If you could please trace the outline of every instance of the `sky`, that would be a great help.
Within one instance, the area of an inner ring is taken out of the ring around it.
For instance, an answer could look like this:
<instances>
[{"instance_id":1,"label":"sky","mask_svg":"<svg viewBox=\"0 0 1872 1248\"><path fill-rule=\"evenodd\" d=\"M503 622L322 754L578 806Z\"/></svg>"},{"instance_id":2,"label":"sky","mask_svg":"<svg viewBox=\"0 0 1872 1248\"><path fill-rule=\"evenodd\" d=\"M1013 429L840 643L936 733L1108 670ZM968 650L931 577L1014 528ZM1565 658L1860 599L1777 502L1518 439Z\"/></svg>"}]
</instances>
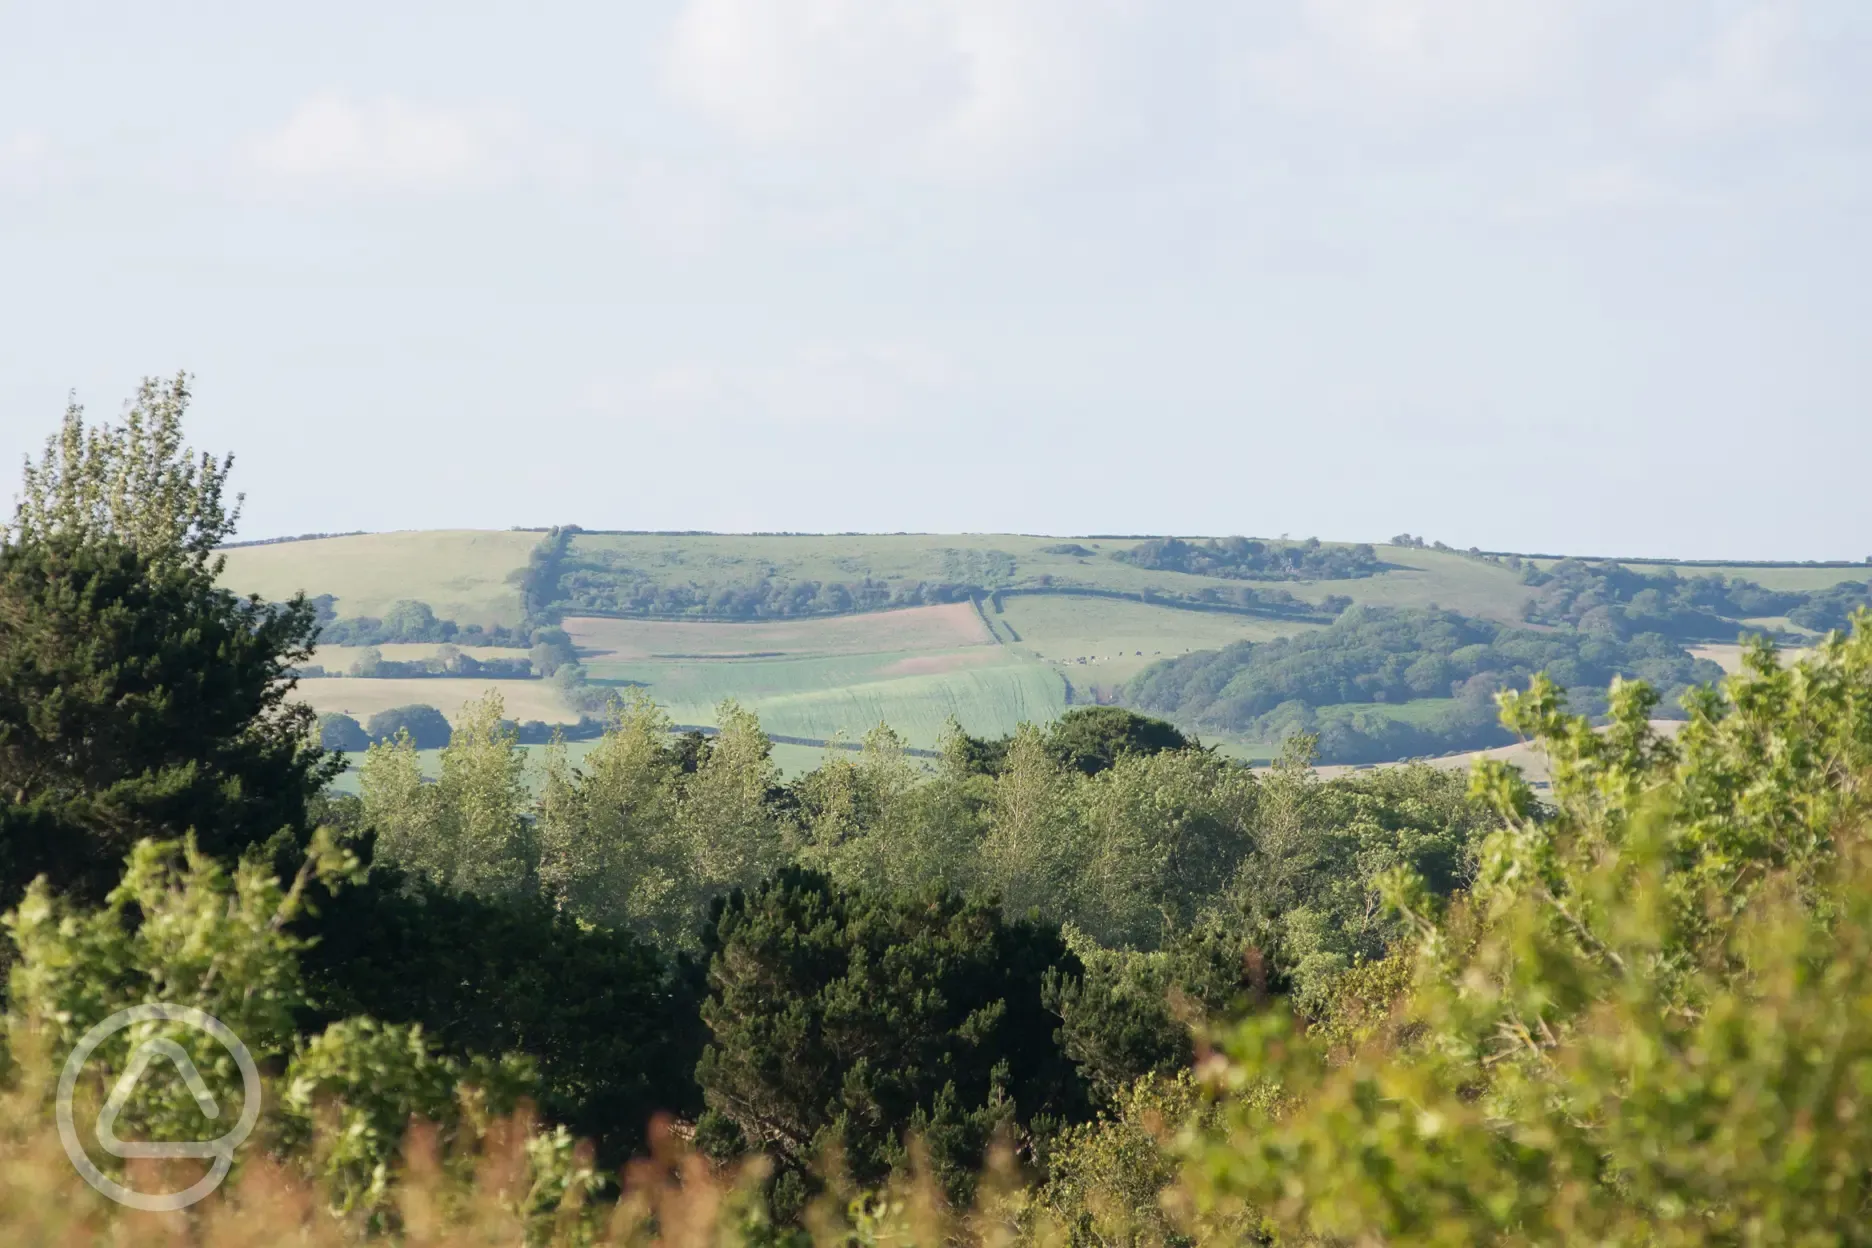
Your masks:
<instances>
[{"instance_id":1,"label":"sky","mask_svg":"<svg viewBox=\"0 0 1872 1248\"><path fill-rule=\"evenodd\" d=\"M431 527L1232 534L1378 541L1402 531L1483 549L1708 558L1862 559L1872 554L1872 409L1872 4L1843 0L636 0L631 3L0 3L0 460L15 464L54 428L69 394L107 419L146 374L193 373L192 443L235 454L246 536Z\"/></svg>"}]
</instances>

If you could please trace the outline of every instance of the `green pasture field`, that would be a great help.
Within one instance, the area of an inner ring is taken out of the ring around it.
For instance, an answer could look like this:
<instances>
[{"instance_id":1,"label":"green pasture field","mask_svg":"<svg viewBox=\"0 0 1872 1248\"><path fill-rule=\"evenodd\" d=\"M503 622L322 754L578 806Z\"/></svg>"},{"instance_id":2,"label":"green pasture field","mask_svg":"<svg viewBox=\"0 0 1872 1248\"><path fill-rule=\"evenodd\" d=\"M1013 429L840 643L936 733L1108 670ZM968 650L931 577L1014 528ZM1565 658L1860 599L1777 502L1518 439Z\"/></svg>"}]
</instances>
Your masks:
<instances>
[{"instance_id":1,"label":"green pasture field","mask_svg":"<svg viewBox=\"0 0 1872 1248\"><path fill-rule=\"evenodd\" d=\"M986 589L1043 586L1103 589L1137 594L1152 588L1188 592L1206 587L1277 586L1311 601L1338 591L1339 582L1252 582L1139 568L1109 557L1137 545L1143 538L1100 539L1000 534L928 535L709 535L685 536L578 534L571 543L572 558L608 555L660 584L688 584L704 590L753 584L763 578L790 581L848 582L870 577L894 586L922 581L978 584ZM1047 552L1047 547L1076 544L1092 552L1085 556Z\"/></svg>"},{"instance_id":2,"label":"green pasture field","mask_svg":"<svg viewBox=\"0 0 1872 1248\"><path fill-rule=\"evenodd\" d=\"M948 649L995 644L973 604L961 603L826 617L741 622L619 619L569 615L562 623L575 645L593 661L632 661L680 656L713 659L753 656L780 657L819 656Z\"/></svg>"},{"instance_id":3,"label":"green pasture field","mask_svg":"<svg viewBox=\"0 0 1872 1248\"><path fill-rule=\"evenodd\" d=\"M933 746L951 714L977 734L1000 735L1024 720L1049 721L1073 701L1107 701L1149 663L1189 651L1294 634L1315 625L1270 617L1194 611L1124 599L1049 594L1003 596L1001 611L965 603L843 616L745 622L571 617L564 622L592 676L621 690L639 682L681 723L711 723L717 702L731 696L757 712L772 733L817 739L858 737L881 721L893 724L916 746ZM1038 588L1188 594L1205 589L1281 589L1314 603L1336 593L1363 604L1408 608L1434 605L1512 624L1530 592L1510 568L1455 552L1377 545L1388 570L1374 577L1335 581L1242 581L1141 569L1110 558L1143 538L1073 538L1001 534L937 535L671 536L580 533L569 544L574 561L603 555L657 581L705 590L779 580L969 583L989 589ZM490 625L520 622L519 574L542 534L521 532L436 531L322 539L229 550L226 584L279 600L298 590L335 594L341 615L381 614L397 599L425 600L441 617ZM567 722L579 716L546 681L339 679L306 681L299 695L320 710L346 710L362 719L387 707L422 702L457 716L463 703L492 689L502 693L512 718ZM1676 567L1683 576L1718 571L1777 588L1822 588L1867 575L1852 567ZM312 659L333 671L347 671L358 651L332 646ZM1247 757L1272 757L1273 743L1224 740L1224 750ZM385 659L430 657L434 646L385 646ZM1436 713L1436 704L1383 709L1406 718ZM475 648L476 657L517 657L521 652ZM1070 543L1086 548L1084 555L1047 550Z\"/></svg>"},{"instance_id":4,"label":"green pasture field","mask_svg":"<svg viewBox=\"0 0 1872 1248\"><path fill-rule=\"evenodd\" d=\"M569 545L573 559L607 554L657 582L709 589L753 584L761 579L849 581L870 577L894 585L920 581L973 583L990 589L1047 585L1135 593L1151 590L1185 593L1206 588L1279 587L1311 602L1341 593L1360 603L1405 607L1438 606L1513 623L1528 592L1509 568L1449 551L1377 545L1377 553L1392 569L1373 577L1340 581L1247 582L1138 568L1110 558L1142 538L1071 538L1014 534L728 535L672 535L581 533ZM341 615L376 615L401 597L426 601L438 615L464 623L515 624L521 616L518 578L540 533L450 530L363 535L229 549L226 584L279 600L298 590L337 595ZM1872 566L1815 567L1795 564L1766 567L1629 563L1639 571L1674 567L1682 576L1713 572L1752 580L1770 588L1819 589L1872 576ZM1052 553L1046 548L1070 544L1085 547L1087 555Z\"/></svg>"},{"instance_id":5,"label":"green pasture field","mask_svg":"<svg viewBox=\"0 0 1872 1248\"><path fill-rule=\"evenodd\" d=\"M1316 708L1316 714L1326 720L1348 720L1358 713L1376 713L1391 720L1419 725L1431 722L1441 713L1457 705L1454 698L1422 698L1398 703L1353 703L1329 705Z\"/></svg>"},{"instance_id":6,"label":"green pasture field","mask_svg":"<svg viewBox=\"0 0 1872 1248\"><path fill-rule=\"evenodd\" d=\"M1520 582L1520 574L1502 566L1452 552L1383 545L1375 547L1379 559L1394 568L1375 577L1349 580L1309 582L1304 585L1305 596L1316 599L1332 594L1346 595L1359 604L1407 608L1435 606L1505 623L1519 623L1522 606L1531 592Z\"/></svg>"},{"instance_id":7,"label":"green pasture field","mask_svg":"<svg viewBox=\"0 0 1872 1248\"><path fill-rule=\"evenodd\" d=\"M258 593L270 600L285 600L297 592L334 594L341 617L380 616L395 600L412 599L428 603L438 617L487 626L519 624L523 613L518 578L541 534L503 531L441 530L373 534L232 548L228 551L223 583L240 593Z\"/></svg>"},{"instance_id":8,"label":"green pasture field","mask_svg":"<svg viewBox=\"0 0 1872 1248\"><path fill-rule=\"evenodd\" d=\"M1117 599L1055 595L1029 595L1004 598L1002 613L987 612L991 623L1010 625L1018 639L1006 643L1060 668L1076 689L1110 691L1158 660L1197 650L1216 649L1240 640L1263 641L1320 627L1309 623L1184 609Z\"/></svg>"},{"instance_id":9,"label":"green pasture field","mask_svg":"<svg viewBox=\"0 0 1872 1248\"><path fill-rule=\"evenodd\" d=\"M769 733L821 740L842 736L855 741L880 723L889 723L913 746L934 748L951 716L972 734L997 736L1010 732L1023 721L1048 722L1066 707L1065 681L1047 666L1000 648L973 647L943 652L918 651L810 658L608 662L596 659L587 665L594 679L626 688L640 684L678 723L713 724L715 708L729 697L755 712Z\"/></svg>"}]
</instances>

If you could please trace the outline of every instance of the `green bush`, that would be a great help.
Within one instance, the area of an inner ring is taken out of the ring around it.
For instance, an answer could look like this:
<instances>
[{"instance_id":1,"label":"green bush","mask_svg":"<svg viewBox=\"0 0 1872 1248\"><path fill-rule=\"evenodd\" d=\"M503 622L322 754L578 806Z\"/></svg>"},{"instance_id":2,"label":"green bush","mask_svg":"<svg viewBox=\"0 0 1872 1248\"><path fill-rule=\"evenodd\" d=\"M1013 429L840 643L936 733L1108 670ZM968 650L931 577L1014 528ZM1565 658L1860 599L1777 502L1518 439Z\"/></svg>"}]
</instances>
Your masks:
<instances>
[{"instance_id":1,"label":"green bush","mask_svg":"<svg viewBox=\"0 0 1872 1248\"><path fill-rule=\"evenodd\" d=\"M418 750L436 749L449 745L452 733L449 721L435 707L419 704L387 709L372 715L367 725L368 736L375 743L389 743L406 734L411 746Z\"/></svg>"},{"instance_id":2,"label":"green bush","mask_svg":"<svg viewBox=\"0 0 1872 1248\"><path fill-rule=\"evenodd\" d=\"M318 720L321 749L337 752L361 752L368 749L371 743L371 736L354 717L343 713L331 712L320 715Z\"/></svg>"}]
</instances>

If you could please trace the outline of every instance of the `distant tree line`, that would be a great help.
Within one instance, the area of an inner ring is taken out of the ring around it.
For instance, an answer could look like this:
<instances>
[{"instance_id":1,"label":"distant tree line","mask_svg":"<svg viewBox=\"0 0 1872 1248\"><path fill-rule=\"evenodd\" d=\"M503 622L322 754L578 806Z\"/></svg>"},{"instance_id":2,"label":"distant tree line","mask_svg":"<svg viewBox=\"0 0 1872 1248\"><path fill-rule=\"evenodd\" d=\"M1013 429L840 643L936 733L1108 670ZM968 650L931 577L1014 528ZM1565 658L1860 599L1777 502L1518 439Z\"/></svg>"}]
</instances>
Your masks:
<instances>
[{"instance_id":1,"label":"distant tree line","mask_svg":"<svg viewBox=\"0 0 1872 1248\"><path fill-rule=\"evenodd\" d=\"M478 659L450 643L443 643L430 658L410 660L387 660L376 646L371 646L351 665L350 676L377 679L441 678L530 679L536 675L530 658L504 658Z\"/></svg>"},{"instance_id":2,"label":"distant tree line","mask_svg":"<svg viewBox=\"0 0 1872 1248\"><path fill-rule=\"evenodd\" d=\"M1173 537L1154 538L1126 551L1113 552L1113 559L1147 569L1235 579L1268 580L1324 580L1363 578L1385 570L1371 545L1328 545L1313 537L1301 542L1263 541L1237 536L1194 543Z\"/></svg>"},{"instance_id":3,"label":"distant tree line","mask_svg":"<svg viewBox=\"0 0 1872 1248\"><path fill-rule=\"evenodd\" d=\"M1348 762L1400 756L1393 749L1422 753L1474 748L1502 742L1491 700L1504 688L1523 688L1536 672L1545 671L1588 713L1603 708L1604 689L1614 677L1645 679L1662 693L1666 713L1681 714L1677 702L1689 688L1721 678L1717 664L1692 658L1680 645L1655 632L1624 639L1610 632L1520 630L1438 609L1410 610L1357 606L1322 631L1261 643L1245 642L1156 662L1125 687L1126 703L1197 726L1277 740L1296 731L1318 731L1323 761ZM1405 703L1423 699L1454 699L1433 721L1393 726L1381 715L1319 717L1320 708Z\"/></svg>"},{"instance_id":4,"label":"distant tree line","mask_svg":"<svg viewBox=\"0 0 1872 1248\"><path fill-rule=\"evenodd\" d=\"M337 532L319 532L269 538L222 542L216 549L220 551L239 548L292 543L345 537L366 535L367 531L356 530Z\"/></svg>"},{"instance_id":5,"label":"distant tree line","mask_svg":"<svg viewBox=\"0 0 1872 1248\"><path fill-rule=\"evenodd\" d=\"M1794 625L1817 632L1846 629L1855 610L1872 603L1872 584L1848 581L1820 591L1771 590L1749 580L1715 573L1685 576L1670 567L1656 572L1639 571L1619 563L1563 559L1544 569L1511 556L1508 566L1520 568L1523 582L1535 591L1523 606L1523 616L1529 623L1572 626L1588 632L1603 632L1629 637L1644 633L1657 633L1684 640L1735 640L1742 620L1784 616Z\"/></svg>"},{"instance_id":6,"label":"distant tree line","mask_svg":"<svg viewBox=\"0 0 1872 1248\"><path fill-rule=\"evenodd\" d=\"M869 577L850 582L793 581L763 578L749 585L713 587L661 583L649 575L623 565L569 560L561 576L555 608L562 612L630 616L693 616L723 619L748 619L817 616L969 601L985 591L966 583L921 581L895 586Z\"/></svg>"},{"instance_id":7,"label":"distant tree line","mask_svg":"<svg viewBox=\"0 0 1872 1248\"><path fill-rule=\"evenodd\" d=\"M1628 637L1643 633L1657 633L1681 639L1736 639L1739 619L1785 615L1808 600L1805 593L1770 590L1748 580L1712 574L1685 577L1670 568L1654 574L1636 571L1617 563L1591 563L1568 558L1543 569L1529 562L1522 569L1522 582L1536 591L1523 606L1522 617L1530 623L1571 626L1587 631Z\"/></svg>"},{"instance_id":8,"label":"distant tree line","mask_svg":"<svg viewBox=\"0 0 1872 1248\"><path fill-rule=\"evenodd\" d=\"M1808 594L1805 602L1787 612L1789 620L1798 626L1820 632L1849 630L1854 612L1872 607L1872 581L1862 583L1843 582L1829 589Z\"/></svg>"},{"instance_id":9,"label":"distant tree line","mask_svg":"<svg viewBox=\"0 0 1872 1248\"><path fill-rule=\"evenodd\" d=\"M562 526L544 536L518 577L529 623L538 627L578 613L628 617L683 617L735 620L822 616L979 600L1001 592L1084 593L1308 620L1330 620L1352 600L1338 595L1313 604L1282 590L1152 587L1139 594L1056 583L1051 575L1037 575L1029 585L1013 586L1017 562L1010 552L995 550L942 550L942 576L898 584L869 576L850 581L792 580L768 574L743 585L711 586L671 583L649 570L631 565L625 551L574 548L579 526ZM1383 569L1370 546L1328 546L1315 539L1297 543L1232 538L1197 546L1174 539L1153 539L1113 557L1151 569L1247 580L1337 579L1367 576ZM1098 553L1078 543L1058 543L1043 549L1050 553L1092 557Z\"/></svg>"},{"instance_id":10,"label":"distant tree line","mask_svg":"<svg viewBox=\"0 0 1872 1248\"><path fill-rule=\"evenodd\" d=\"M1134 592L1055 583L1050 574L1037 576L1035 584L995 590L986 595L989 603L998 614L1008 599L1030 596L1057 596L1107 598L1189 610L1208 611L1315 622L1329 622L1354 603L1351 596L1329 595L1316 603L1301 599L1285 589L1259 589L1248 586L1203 586L1183 591L1168 591L1154 587Z\"/></svg>"},{"instance_id":11,"label":"distant tree line","mask_svg":"<svg viewBox=\"0 0 1872 1248\"><path fill-rule=\"evenodd\" d=\"M382 618L365 616L340 619L335 609L336 599L328 593L309 599L319 628L319 643L335 646L369 646L391 644L454 642L463 645L493 647L524 647L530 644L530 635L527 629L501 626L486 627L475 622L462 627L454 620L438 618L428 603L412 600L395 601Z\"/></svg>"},{"instance_id":12,"label":"distant tree line","mask_svg":"<svg viewBox=\"0 0 1872 1248\"><path fill-rule=\"evenodd\" d=\"M447 746L453 738L452 725L440 711L429 705L413 704L376 713L364 725L348 713L330 712L318 716L320 745L323 750L350 753L361 752L376 744L393 742L406 733L413 749L439 749ZM603 734L604 723L585 715L573 723L549 723L539 720L519 721L502 719L500 729L511 734L518 745L546 745L557 737L569 741L592 740Z\"/></svg>"}]
</instances>

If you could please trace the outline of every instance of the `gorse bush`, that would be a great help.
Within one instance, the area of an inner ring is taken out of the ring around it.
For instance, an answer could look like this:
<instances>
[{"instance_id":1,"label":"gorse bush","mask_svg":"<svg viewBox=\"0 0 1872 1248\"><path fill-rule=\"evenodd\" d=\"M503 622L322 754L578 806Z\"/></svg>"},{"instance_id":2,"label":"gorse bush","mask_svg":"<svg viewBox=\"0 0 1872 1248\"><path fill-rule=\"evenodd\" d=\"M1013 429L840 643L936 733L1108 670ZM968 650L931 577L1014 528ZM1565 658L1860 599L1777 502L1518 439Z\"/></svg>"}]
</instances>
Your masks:
<instances>
[{"instance_id":1,"label":"gorse bush","mask_svg":"<svg viewBox=\"0 0 1872 1248\"><path fill-rule=\"evenodd\" d=\"M417 1029L353 1018L306 1037L295 1026L309 1005L297 961L305 943L287 929L315 873L331 879L355 871L356 860L325 837L290 890L255 863L244 863L232 876L194 847L143 842L134 850L122 882L98 910L76 909L52 897L41 880L5 922L17 954L8 983L8 1049L30 1064L44 1054L64 1055L88 1029L121 1009L151 1001L203 1010L227 1026L270 1077L262 1097L261 1135L272 1154L321 1188L334 1214L356 1215L367 1228L381 1225L394 1163L413 1115L442 1129L444 1142L476 1139L537 1089L531 1064L519 1056L462 1065L432 1052ZM102 1068L121 1071L131 1050L154 1039L181 1047L218 1105L245 1105L246 1091L233 1055L217 1038L184 1023L151 1018L104 1041ZM143 1079L119 1116L120 1136L148 1140L191 1140L203 1137L203 1109L177 1080ZM101 1086L79 1096L77 1121L92 1122L102 1102ZM35 1076L27 1086L48 1087Z\"/></svg>"},{"instance_id":2,"label":"gorse bush","mask_svg":"<svg viewBox=\"0 0 1872 1248\"><path fill-rule=\"evenodd\" d=\"M1214 1080L1226 1103L1224 1127L1193 1147L1193 1188L1206 1207L1255 1209L1283 1241L1422 1243L1865 1243L1872 1190L1867 1112L1872 1090L1872 844L1866 835L1872 773L1872 618L1862 617L1851 641L1837 635L1811 660L1784 670L1764 645L1725 690L1693 699L1690 721L1674 743L1654 735L1645 720L1654 696L1640 685L1613 691L1614 726L1602 734L1563 712L1549 684L1506 701L1504 719L1544 744L1553 762L1555 810L1541 813L1518 775L1500 767L1479 767L1474 782L1508 820L1483 846L1481 871L1466 901L1441 919L1407 872L1392 877L1392 903L1417 926L1415 983L1385 1025L1340 1059L1275 1014L1250 1021L1231 1034Z\"/></svg>"}]
</instances>

